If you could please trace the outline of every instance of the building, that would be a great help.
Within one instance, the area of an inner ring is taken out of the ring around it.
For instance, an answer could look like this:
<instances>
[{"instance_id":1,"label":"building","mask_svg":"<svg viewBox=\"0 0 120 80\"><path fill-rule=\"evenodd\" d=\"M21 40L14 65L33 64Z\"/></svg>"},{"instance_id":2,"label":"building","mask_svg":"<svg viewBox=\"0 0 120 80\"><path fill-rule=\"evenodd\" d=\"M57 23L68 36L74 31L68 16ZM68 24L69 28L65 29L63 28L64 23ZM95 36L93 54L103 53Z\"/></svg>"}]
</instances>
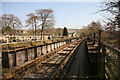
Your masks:
<instances>
[{"instance_id":1,"label":"building","mask_svg":"<svg viewBox=\"0 0 120 80\"><path fill-rule=\"evenodd\" d=\"M32 36L31 35L27 36L16 36L18 35L14 36L1 36L0 39L1 42L6 43L8 38L9 42L15 42L28 41L32 41L37 40L37 41L45 39L43 40L47 40L53 38L50 36L52 35L48 33L44 33L42 37L40 35Z\"/></svg>"},{"instance_id":2,"label":"building","mask_svg":"<svg viewBox=\"0 0 120 80\"><path fill-rule=\"evenodd\" d=\"M77 33L73 32L71 33L69 33L68 36L71 37L77 37L78 36Z\"/></svg>"}]
</instances>

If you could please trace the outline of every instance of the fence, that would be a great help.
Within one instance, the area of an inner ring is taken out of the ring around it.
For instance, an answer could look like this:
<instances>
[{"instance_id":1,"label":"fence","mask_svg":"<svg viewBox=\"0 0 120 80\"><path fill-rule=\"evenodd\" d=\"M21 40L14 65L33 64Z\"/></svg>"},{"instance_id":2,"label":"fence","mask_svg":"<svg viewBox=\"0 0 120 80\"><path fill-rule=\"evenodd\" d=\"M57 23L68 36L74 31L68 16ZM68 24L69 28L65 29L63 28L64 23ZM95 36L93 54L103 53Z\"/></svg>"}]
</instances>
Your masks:
<instances>
[{"instance_id":1,"label":"fence","mask_svg":"<svg viewBox=\"0 0 120 80\"><path fill-rule=\"evenodd\" d=\"M88 35L88 38L92 41L94 42L92 43L98 42L98 77L104 79L106 78L110 80L115 79L120 79L120 52L112 47L108 46L109 45L103 44L103 42L101 40L101 32L102 32L100 29L98 33L94 33L92 36L92 34ZM96 36L97 34L97 38Z\"/></svg>"}]
</instances>

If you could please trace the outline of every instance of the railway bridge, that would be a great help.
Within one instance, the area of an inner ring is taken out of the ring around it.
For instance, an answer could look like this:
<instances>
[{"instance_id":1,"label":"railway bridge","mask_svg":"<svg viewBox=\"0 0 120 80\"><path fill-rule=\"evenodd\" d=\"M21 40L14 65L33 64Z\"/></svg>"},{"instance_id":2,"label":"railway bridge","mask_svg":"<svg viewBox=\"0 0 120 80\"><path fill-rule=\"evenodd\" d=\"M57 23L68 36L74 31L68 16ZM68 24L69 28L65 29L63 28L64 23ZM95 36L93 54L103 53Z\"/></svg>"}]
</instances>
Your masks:
<instances>
[{"instance_id":1,"label":"railway bridge","mask_svg":"<svg viewBox=\"0 0 120 80\"><path fill-rule=\"evenodd\" d=\"M35 42L16 44L3 45L4 51L3 49L2 56L3 56L2 60L3 68L3 72L7 67L7 72L2 75L1 79L27 79L39 79L54 80L58 79L62 80L71 79L90 79L90 78L99 80L98 79L102 80L106 79L111 80L119 80L120 78L120 52L109 46L102 43L101 38L101 31L99 31L99 35L97 40L95 33L94 33L93 37L89 36L82 38L77 37L75 38L71 38L52 40L41 42Z\"/></svg>"}]
</instances>

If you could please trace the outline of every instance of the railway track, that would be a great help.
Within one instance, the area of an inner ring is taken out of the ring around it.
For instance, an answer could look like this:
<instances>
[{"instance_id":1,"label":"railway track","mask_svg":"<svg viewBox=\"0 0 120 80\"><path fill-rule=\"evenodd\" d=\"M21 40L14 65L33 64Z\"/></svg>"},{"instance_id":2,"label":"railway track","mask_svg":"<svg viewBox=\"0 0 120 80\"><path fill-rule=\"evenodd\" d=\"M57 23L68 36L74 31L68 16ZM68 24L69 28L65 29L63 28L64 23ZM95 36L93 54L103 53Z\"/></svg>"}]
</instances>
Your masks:
<instances>
[{"instance_id":1,"label":"railway track","mask_svg":"<svg viewBox=\"0 0 120 80\"><path fill-rule=\"evenodd\" d=\"M75 52L74 53L69 59L69 60L64 66L61 72L60 70L59 73L57 77L56 78L56 73L51 79L51 80L53 79L57 79L55 78L62 80L70 79L70 80L74 79L72 80L80 80L92 78L97 78L97 70L96 68L98 67L93 66L93 64L97 66L96 63L97 59L95 54L95 57L91 56L89 56L93 53L90 54L89 52L91 49L91 48L93 49L97 47L93 47L93 44L92 46L90 42L90 46L88 49L87 44L86 40L85 40L78 46L80 47L77 47ZM91 62L93 59L95 63ZM89 58L90 57L92 58Z\"/></svg>"},{"instance_id":2,"label":"railway track","mask_svg":"<svg viewBox=\"0 0 120 80\"><path fill-rule=\"evenodd\" d=\"M70 57L74 52L78 46L83 40L77 40L73 42L63 46L42 56L40 58L36 58L36 59L27 63L23 66L16 70L10 73L3 77L3 79L10 78L16 78L14 79L21 78L25 78L29 79L30 78L34 79L39 78L44 79L42 78L46 79L44 78L54 79L59 72L64 66L69 59Z\"/></svg>"}]
</instances>

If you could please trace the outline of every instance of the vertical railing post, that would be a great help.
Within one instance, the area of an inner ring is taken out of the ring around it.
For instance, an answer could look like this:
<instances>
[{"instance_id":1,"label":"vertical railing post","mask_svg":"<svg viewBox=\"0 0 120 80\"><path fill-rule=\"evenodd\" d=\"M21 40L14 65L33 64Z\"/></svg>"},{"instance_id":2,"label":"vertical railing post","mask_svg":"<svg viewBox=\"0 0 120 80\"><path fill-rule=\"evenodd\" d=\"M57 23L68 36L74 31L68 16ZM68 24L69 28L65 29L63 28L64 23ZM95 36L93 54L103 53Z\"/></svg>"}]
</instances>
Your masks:
<instances>
[{"instance_id":1,"label":"vertical railing post","mask_svg":"<svg viewBox=\"0 0 120 80\"><path fill-rule=\"evenodd\" d=\"M120 53L118 53L118 66L120 66ZM120 80L120 67L118 67L118 80Z\"/></svg>"},{"instance_id":2,"label":"vertical railing post","mask_svg":"<svg viewBox=\"0 0 120 80\"><path fill-rule=\"evenodd\" d=\"M118 3L118 13L119 11L118 16L118 28L120 28L120 0ZM120 39L119 41L120 37L120 31L118 31L118 36L119 34L118 39L118 51L120 48ZM119 65L120 66L120 58L120 54L118 54L118 67ZM120 80L120 67L119 68L118 71L118 79Z\"/></svg>"},{"instance_id":3,"label":"vertical railing post","mask_svg":"<svg viewBox=\"0 0 120 80\"><path fill-rule=\"evenodd\" d=\"M99 30L99 34L98 45L98 53L100 53L101 45L101 30Z\"/></svg>"},{"instance_id":4,"label":"vertical railing post","mask_svg":"<svg viewBox=\"0 0 120 80\"><path fill-rule=\"evenodd\" d=\"M89 38L89 35L86 36Z\"/></svg>"},{"instance_id":5,"label":"vertical railing post","mask_svg":"<svg viewBox=\"0 0 120 80\"><path fill-rule=\"evenodd\" d=\"M102 64L102 56L100 52L101 46L101 30L99 30L98 45L98 58L97 69L98 77L101 78L102 78L101 68Z\"/></svg>"},{"instance_id":6,"label":"vertical railing post","mask_svg":"<svg viewBox=\"0 0 120 80\"><path fill-rule=\"evenodd\" d=\"M91 33L89 36L90 41L91 43Z\"/></svg>"},{"instance_id":7,"label":"vertical railing post","mask_svg":"<svg viewBox=\"0 0 120 80\"><path fill-rule=\"evenodd\" d=\"M105 45L102 45L102 55L101 53L102 57L102 59L101 62L102 60L101 69L102 79L105 79L105 56L106 52Z\"/></svg>"},{"instance_id":8,"label":"vertical railing post","mask_svg":"<svg viewBox=\"0 0 120 80\"><path fill-rule=\"evenodd\" d=\"M94 40L93 44L95 44L95 31L94 34Z\"/></svg>"}]
</instances>

